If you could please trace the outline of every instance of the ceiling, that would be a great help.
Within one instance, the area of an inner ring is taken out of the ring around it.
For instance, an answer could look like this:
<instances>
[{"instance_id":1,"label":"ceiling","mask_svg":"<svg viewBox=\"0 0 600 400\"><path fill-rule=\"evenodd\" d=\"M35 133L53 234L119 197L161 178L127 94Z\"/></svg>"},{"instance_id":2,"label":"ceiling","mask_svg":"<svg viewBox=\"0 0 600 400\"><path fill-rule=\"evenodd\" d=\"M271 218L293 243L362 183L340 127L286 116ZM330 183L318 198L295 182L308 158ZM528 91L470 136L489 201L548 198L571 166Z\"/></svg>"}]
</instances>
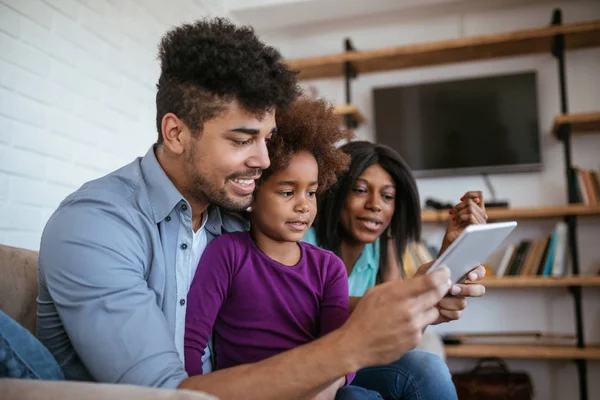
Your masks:
<instances>
[{"instance_id":1,"label":"ceiling","mask_svg":"<svg viewBox=\"0 0 600 400\"><path fill-rule=\"evenodd\" d=\"M530 4L552 2L548 0L227 0L222 4L239 23L251 25L260 31L283 30L293 29L304 26L321 25L326 22L338 22L349 21L358 18L375 18L392 14L407 17L426 17L464 10L473 11L508 8Z\"/></svg>"}]
</instances>

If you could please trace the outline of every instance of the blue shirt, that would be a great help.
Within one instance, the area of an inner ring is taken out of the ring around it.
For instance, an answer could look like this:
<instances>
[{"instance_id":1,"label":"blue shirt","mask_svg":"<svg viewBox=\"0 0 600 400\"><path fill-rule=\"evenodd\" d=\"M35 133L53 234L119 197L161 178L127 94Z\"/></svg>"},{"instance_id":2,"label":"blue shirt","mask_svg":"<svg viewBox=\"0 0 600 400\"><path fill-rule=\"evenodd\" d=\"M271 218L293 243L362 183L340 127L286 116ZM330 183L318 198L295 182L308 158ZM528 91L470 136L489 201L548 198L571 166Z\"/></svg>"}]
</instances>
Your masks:
<instances>
[{"instance_id":1,"label":"blue shirt","mask_svg":"<svg viewBox=\"0 0 600 400\"><path fill-rule=\"evenodd\" d=\"M187 292L191 283L181 278L190 275L193 233L191 207L175 187L158 162L152 147L145 156L106 176L85 184L63 201L47 223L42 236L39 259L38 337L53 354L63 369L66 378L169 388L175 388L187 375L175 342L183 341ZM239 216L221 211L216 206L209 206L206 227L207 242L222 233L248 229L245 221Z\"/></svg>"},{"instance_id":2,"label":"blue shirt","mask_svg":"<svg viewBox=\"0 0 600 400\"><path fill-rule=\"evenodd\" d=\"M349 295L358 297L363 296L368 289L375 286L379 265L379 259L380 255L379 246L379 238L375 242L366 244L361 254L355 263L348 279L349 287ZM303 237L302 241L318 246L316 235L314 228L310 228Z\"/></svg>"}]
</instances>

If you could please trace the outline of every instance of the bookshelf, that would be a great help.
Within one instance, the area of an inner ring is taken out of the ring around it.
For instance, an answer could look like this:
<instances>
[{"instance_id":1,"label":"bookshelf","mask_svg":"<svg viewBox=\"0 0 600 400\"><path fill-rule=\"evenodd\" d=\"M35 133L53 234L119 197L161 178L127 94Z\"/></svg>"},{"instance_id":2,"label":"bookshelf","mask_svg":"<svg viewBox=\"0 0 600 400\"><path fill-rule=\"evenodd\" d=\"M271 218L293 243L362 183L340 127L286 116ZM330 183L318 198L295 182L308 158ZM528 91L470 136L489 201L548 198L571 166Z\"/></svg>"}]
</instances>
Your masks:
<instances>
[{"instance_id":1,"label":"bookshelf","mask_svg":"<svg viewBox=\"0 0 600 400\"><path fill-rule=\"evenodd\" d=\"M579 275L577 224L578 217L600 216L600 207L578 204L576 173L573 167L571 148L572 134L600 131L600 112L570 114L568 110L565 59L567 50L600 46L600 20L579 23L563 24L561 9L554 9L550 26L503 33L460 38L435 42L422 43L371 50L357 51L347 37L344 41L344 53L288 61L288 65L299 72L298 79L303 80L338 77L343 77L345 81L345 102L348 114L342 113L349 128L355 127L355 121L350 112L355 110L351 100L351 83L359 74L454 63L538 54L551 53L557 61L560 96L560 113L554 121L553 132L563 143L565 169L569 204L560 206L499 209L487 209L489 220L529 220L555 218L564 219L567 225L567 245L574 276L556 278L552 277L520 276L485 280L486 287L527 288L568 287L574 299L576 346L488 345L468 345L446 346L447 356L452 357L482 357L493 356L515 358L569 359L576 363L579 382L579 399L588 400L587 377L587 360L600 360L600 348L586 346L583 334L582 287L600 286L600 277ZM447 211L423 211L422 223L444 223L450 218Z\"/></svg>"},{"instance_id":2,"label":"bookshelf","mask_svg":"<svg viewBox=\"0 0 600 400\"><path fill-rule=\"evenodd\" d=\"M500 278L491 277L483 279L482 284L487 288L532 288L537 287L541 288L578 286L585 287L600 287L600 275L573 275L556 277L550 276L540 277L542 276L520 276L507 276Z\"/></svg>"},{"instance_id":3,"label":"bookshelf","mask_svg":"<svg viewBox=\"0 0 600 400\"><path fill-rule=\"evenodd\" d=\"M558 136L560 128L570 124L571 133L573 134L600 133L600 112L591 112L589 113L561 114L555 118L552 131L554 135Z\"/></svg>"},{"instance_id":4,"label":"bookshelf","mask_svg":"<svg viewBox=\"0 0 600 400\"><path fill-rule=\"evenodd\" d=\"M554 218L570 216L600 216L600 205L591 206L580 204L569 204L568 205L541 207L517 208L496 208L486 209L489 221L497 221L519 219L539 219ZM436 222L443 223L447 222L450 217L447 210L427 210L422 212L422 222L432 223Z\"/></svg>"},{"instance_id":5,"label":"bookshelf","mask_svg":"<svg viewBox=\"0 0 600 400\"><path fill-rule=\"evenodd\" d=\"M339 54L292 60L288 61L288 65L299 72L298 79L303 80L344 76L346 63L351 63L359 73L367 73L461 62L549 52L557 35L564 35L566 50L600 46L600 21L591 21L583 23L565 24L490 35L484 35L386 48L362 51L347 51Z\"/></svg>"},{"instance_id":6,"label":"bookshelf","mask_svg":"<svg viewBox=\"0 0 600 400\"><path fill-rule=\"evenodd\" d=\"M456 345L444 345L445 350L447 357L469 358L492 357L528 359L572 360L600 360L600 347L596 346L592 346L584 348L579 348L575 346L559 345L542 345L530 344L526 345L514 344L460 344Z\"/></svg>"}]
</instances>

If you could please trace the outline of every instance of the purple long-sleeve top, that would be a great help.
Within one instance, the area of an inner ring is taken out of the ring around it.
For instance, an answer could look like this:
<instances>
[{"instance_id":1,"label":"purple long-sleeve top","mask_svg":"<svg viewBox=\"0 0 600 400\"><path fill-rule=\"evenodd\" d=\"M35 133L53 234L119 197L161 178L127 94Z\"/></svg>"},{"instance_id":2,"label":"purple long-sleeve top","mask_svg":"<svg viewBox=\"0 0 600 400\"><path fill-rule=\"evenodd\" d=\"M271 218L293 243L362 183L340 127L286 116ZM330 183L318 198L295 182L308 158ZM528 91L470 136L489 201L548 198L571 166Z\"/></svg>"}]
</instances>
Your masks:
<instances>
[{"instance_id":1,"label":"purple long-sleeve top","mask_svg":"<svg viewBox=\"0 0 600 400\"><path fill-rule=\"evenodd\" d=\"M338 328L347 320L349 313L348 281L346 271L341 259L331 252L300 241L301 258L295 266L286 266L271 259L258 248L247 232L237 232L220 236L211 242L204 251L188 294L184 345L185 351L185 368L190 375L202 374L202 357L209 338L213 333L215 370L258 361L309 342ZM348 384L355 374L345 376Z\"/></svg>"}]
</instances>

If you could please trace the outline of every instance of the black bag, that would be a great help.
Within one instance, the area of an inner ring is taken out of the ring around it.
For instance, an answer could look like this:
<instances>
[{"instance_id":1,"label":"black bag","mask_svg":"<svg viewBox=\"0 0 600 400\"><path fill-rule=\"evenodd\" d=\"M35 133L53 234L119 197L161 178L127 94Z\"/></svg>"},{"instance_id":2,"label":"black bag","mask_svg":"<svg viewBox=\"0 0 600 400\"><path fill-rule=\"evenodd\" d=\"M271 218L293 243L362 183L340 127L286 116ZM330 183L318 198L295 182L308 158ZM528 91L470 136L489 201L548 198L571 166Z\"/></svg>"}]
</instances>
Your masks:
<instances>
[{"instance_id":1,"label":"black bag","mask_svg":"<svg viewBox=\"0 0 600 400\"><path fill-rule=\"evenodd\" d=\"M454 374L452 378L456 388L459 400L477 400L481 399L490 400L531 400L533 397L533 386L528 374L524 372L510 372L506 364L502 359L496 358L485 358L480 360L476 367L469 372ZM495 365L484 366L486 363Z\"/></svg>"}]
</instances>

